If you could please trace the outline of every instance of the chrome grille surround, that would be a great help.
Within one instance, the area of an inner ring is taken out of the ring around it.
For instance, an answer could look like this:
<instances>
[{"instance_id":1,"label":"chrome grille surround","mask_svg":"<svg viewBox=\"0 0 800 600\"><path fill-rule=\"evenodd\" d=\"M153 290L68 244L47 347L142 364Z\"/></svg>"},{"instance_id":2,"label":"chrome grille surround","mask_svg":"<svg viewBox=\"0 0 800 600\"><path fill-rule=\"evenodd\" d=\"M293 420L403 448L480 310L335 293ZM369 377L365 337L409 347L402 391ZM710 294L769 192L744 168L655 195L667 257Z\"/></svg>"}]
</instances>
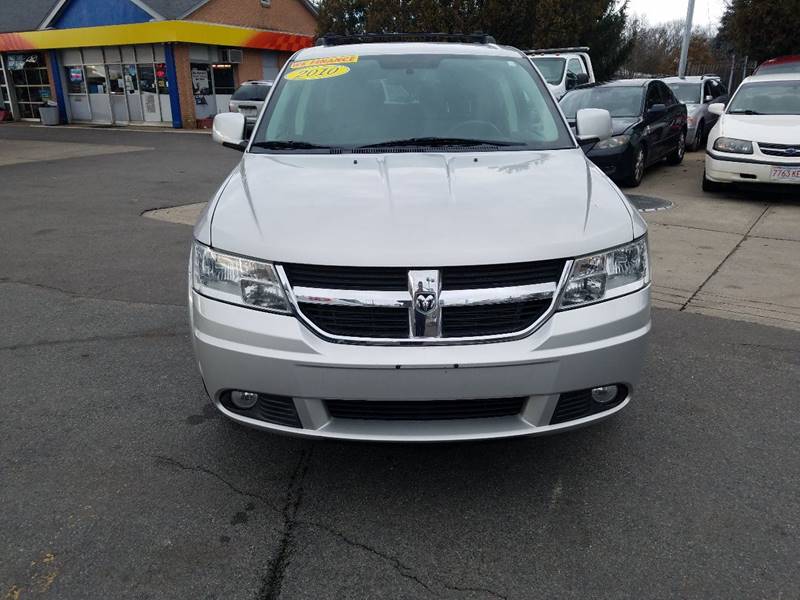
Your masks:
<instances>
[{"instance_id":1,"label":"chrome grille surround","mask_svg":"<svg viewBox=\"0 0 800 600\"><path fill-rule=\"evenodd\" d=\"M767 155L791 158L800 158L800 141L795 144L778 144L758 142L758 146L762 153Z\"/></svg>"},{"instance_id":2,"label":"chrome grille surround","mask_svg":"<svg viewBox=\"0 0 800 600\"><path fill-rule=\"evenodd\" d=\"M441 337L441 313L433 329L438 336L415 335L414 312L415 296L411 288L417 274L431 274L431 269L416 270L409 269L409 291L345 290L292 286L283 267L276 264L276 269L296 317L318 336L330 342L348 344L394 346L454 345L489 343L514 340L529 336L553 315L571 271L573 260L566 260L558 281L528 285L494 288L441 290L437 299L438 308L497 305L518 303L537 300L550 300L548 307L530 326L515 332L491 335L463 337ZM391 338L359 337L333 334L322 329L303 313L302 304L330 306L405 309L409 315L409 337ZM426 327L425 331L430 332L432 328Z\"/></svg>"}]
</instances>

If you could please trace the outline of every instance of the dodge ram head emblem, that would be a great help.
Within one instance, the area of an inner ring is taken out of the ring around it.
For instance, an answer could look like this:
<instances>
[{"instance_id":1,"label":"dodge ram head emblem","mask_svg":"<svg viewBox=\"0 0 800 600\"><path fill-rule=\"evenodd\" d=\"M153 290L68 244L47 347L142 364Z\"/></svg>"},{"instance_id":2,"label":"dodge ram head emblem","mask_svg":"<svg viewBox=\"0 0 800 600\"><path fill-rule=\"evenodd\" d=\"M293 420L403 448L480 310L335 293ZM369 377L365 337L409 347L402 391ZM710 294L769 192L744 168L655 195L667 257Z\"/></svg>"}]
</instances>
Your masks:
<instances>
[{"instance_id":1,"label":"dodge ram head emblem","mask_svg":"<svg viewBox=\"0 0 800 600\"><path fill-rule=\"evenodd\" d=\"M441 289L440 275L438 270L421 270L417 271L409 271L409 291L412 297L412 301L409 311L409 318L410 334L412 338L431 337L441 337L441 308L439 300Z\"/></svg>"},{"instance_id":2,"label":"dodge ram head emblem","mask_svg":"<svg viewBox=\"0 0 800 600\"><path fill-rule=\"evenodd\" d=\"M424 291L422 282L419 282L418 289L415 294L415 301L416 311L425 315L429 314L437 308L438 301L436 295L431 292Z\"/></svg>"}]
</instances>

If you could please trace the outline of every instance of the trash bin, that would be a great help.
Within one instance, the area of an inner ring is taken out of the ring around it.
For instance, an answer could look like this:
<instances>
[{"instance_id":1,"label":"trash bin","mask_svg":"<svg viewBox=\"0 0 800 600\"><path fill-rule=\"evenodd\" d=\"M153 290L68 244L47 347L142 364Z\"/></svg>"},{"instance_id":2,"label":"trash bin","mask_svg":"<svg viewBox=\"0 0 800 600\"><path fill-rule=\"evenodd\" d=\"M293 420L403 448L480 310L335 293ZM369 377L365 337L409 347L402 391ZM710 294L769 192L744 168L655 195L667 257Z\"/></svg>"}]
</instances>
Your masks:
<instances>
[{"instance_id":1,"label":"trash bin","mask_svg":"<svg viewBox=\"0 0 800 600\"><path fill-rule=\"evenodd\" d=\"M48 104L39 107L40 120L42 125L50 126L59 125L60 123L59 110L57 105L52 105Z\"/></svg>"}]
</instances>

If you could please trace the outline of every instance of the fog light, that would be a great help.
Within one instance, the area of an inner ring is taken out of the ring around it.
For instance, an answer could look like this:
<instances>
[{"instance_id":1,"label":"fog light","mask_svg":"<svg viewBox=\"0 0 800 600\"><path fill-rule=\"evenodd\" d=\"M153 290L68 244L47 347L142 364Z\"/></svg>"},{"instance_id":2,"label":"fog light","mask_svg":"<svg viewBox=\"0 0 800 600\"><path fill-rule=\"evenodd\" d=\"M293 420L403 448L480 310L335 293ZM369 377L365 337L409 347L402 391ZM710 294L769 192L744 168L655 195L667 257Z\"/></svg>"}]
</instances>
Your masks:
<instances>
[{"instance_id":1,"label":"fog light","mask_svg":"<svg viewBox=\"0 0 800 600\"><path fill-rule=\"evenodd\" d=\"M591 393L593 401L600 404L606 404L611 402L618 396L618 386L614 385L610 385L608 386L596 387L591 390Z\"/></svg>"},{"instance_id":2,"label":"fog light","mask_svg":"<svg viewBox=\"0 0 800 600\"><path fill-rule=\"evenodd\" d=\"M258 394L251 392L233 391L231 394L231 401L236 408L243 410L247 410L254 407L258 400Z\"/></svg>"}]
</instances>

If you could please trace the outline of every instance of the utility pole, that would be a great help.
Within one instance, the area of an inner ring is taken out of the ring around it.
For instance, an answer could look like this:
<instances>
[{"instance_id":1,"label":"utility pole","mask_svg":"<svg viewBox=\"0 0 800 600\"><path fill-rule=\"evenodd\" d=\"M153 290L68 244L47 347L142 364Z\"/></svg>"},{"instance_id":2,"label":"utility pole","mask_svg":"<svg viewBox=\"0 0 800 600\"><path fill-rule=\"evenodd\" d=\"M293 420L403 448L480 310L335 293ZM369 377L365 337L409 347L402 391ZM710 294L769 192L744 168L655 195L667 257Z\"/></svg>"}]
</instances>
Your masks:
<instances>
[{"instance_id":1,"label":"utility pole","mask_svg":"<svg viewBox=\"0 0 800 600\"><path fill-rule=\"evenodd\" d=\"M681 52L678 77L684 77L686 73L689 47L691 39L693 17L695 2L695 0L688 0L687 14L684 34Z\"/></svg>"}]
</instances>

